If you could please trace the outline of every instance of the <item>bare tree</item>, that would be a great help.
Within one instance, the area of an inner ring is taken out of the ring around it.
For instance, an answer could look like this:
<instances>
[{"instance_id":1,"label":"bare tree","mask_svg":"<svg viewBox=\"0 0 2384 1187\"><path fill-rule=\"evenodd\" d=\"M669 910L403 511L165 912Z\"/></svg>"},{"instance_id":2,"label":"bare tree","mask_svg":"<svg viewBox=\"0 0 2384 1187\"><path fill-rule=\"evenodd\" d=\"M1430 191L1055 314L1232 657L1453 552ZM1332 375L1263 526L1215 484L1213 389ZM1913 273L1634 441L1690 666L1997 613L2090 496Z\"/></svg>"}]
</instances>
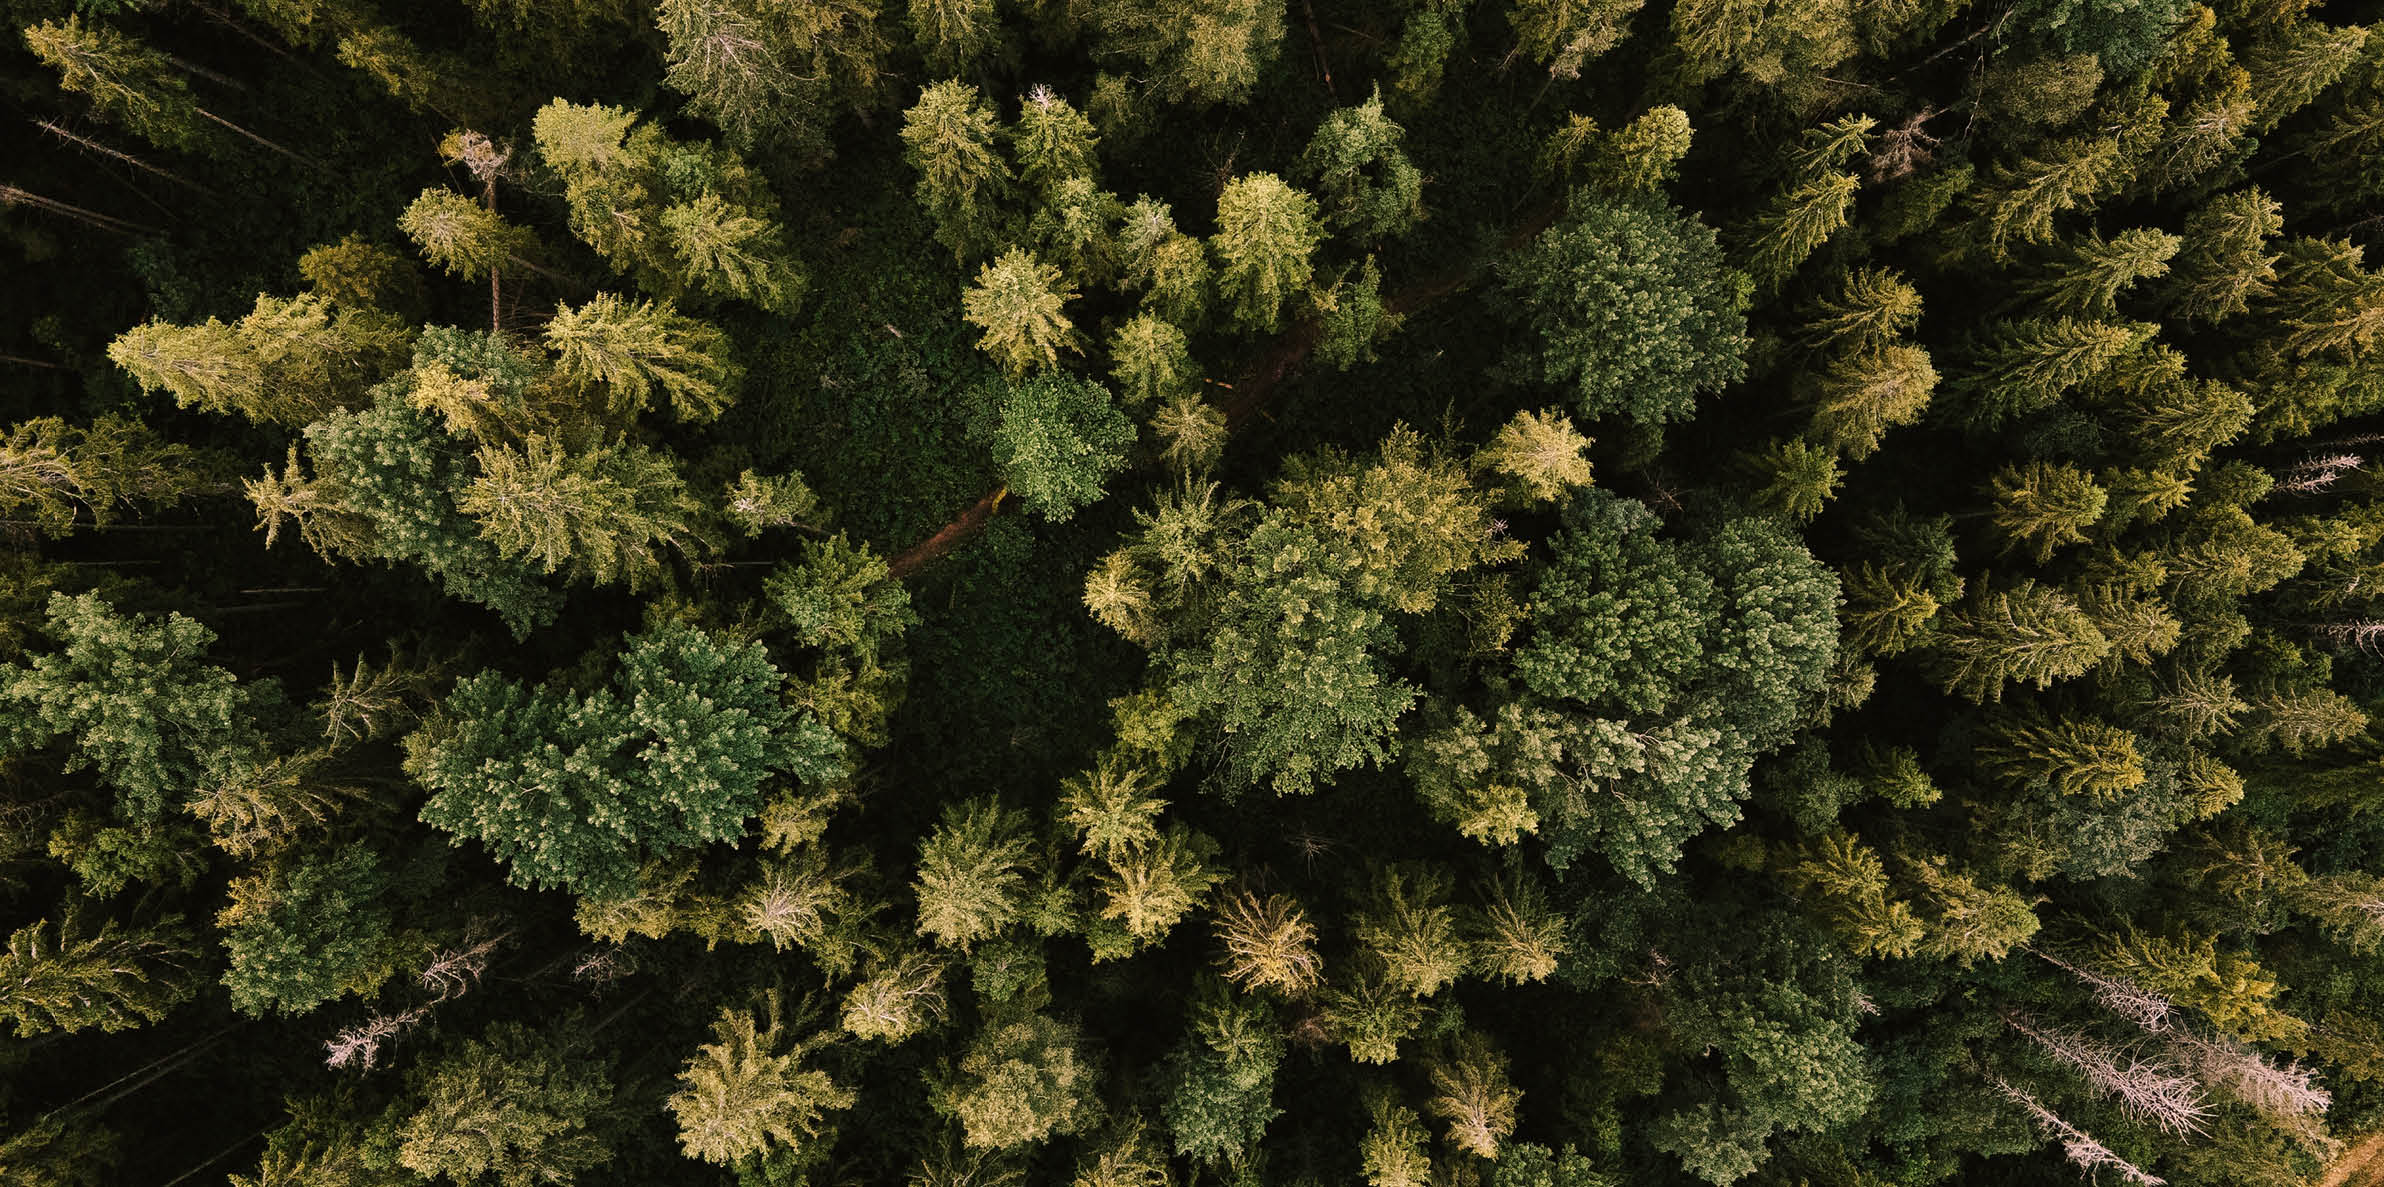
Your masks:
<instances>
[{"instance_id":1,"label":"bare tree","mask_svg":"<svg viewBox=\"0 0 2384 1187\"><path fill-rule=\"evenodd\" d=\"M2055 1114L2028 1094L2014 1087L1999 1077L1989 1076L1989 1081L2006 1097L2022 1108L2052 1137L2063 1145L2066 1158L2091 1176L2103 1168L2113 1168L2128 1182L2139 1187L2161 1187L2166 1181L2145 1171L2122 1158L2088 1134Z\"/></svg>"},{"instance_id":2,"label":"bare tree","mask_svg":"<svg viewBox=\"0 0 2384 1187\"><path fill-rule=\"evenodd\" d=\"M2201 1133L2209 1111L2194 1077L2165 1058L2146 1058L2132 1050L2075 1030L2045 1024L2014 1011L2003 1014L2006 1024L2035 1043L2040 1049L2078 1072L2097 1092L2117 1100L2128 1114L2178 1137Z\"/></svg>"},{"instance_id":3,"label":"bare tree","mask_svg":"<svg viewBox=\"0 0 2384 1187\"><path fill-rule=\"evenodd\" d=\"M2027 950L2070 974L2088 987L2097 1005L2149 1032L2158 1033L2167 1029L2174 1007L2169 999L2126 978L2104 975L2071 963L2042 950L2031 948Z\"/></svg>"}]
</instances>

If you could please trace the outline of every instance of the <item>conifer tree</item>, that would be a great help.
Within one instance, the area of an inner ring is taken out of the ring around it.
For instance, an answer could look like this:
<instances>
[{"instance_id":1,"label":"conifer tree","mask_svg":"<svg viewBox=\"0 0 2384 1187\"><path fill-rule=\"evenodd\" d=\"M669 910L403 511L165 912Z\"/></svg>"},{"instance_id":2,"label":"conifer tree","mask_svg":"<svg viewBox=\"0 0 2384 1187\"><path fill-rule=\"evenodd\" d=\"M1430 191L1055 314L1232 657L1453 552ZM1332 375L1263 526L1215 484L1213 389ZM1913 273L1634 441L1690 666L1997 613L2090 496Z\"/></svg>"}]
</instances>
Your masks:
<instances>
[{"instance_id":1,"label":"conifer tree","mask_svg":"<svg viewBox=\"0 0 2384 1187\"><path fill-rule=\"evenodd\" d=\"M815 783L841 773L841 748L816 718L791 712L777 698L782 677L761 646L671 625L628 639L602 687L578 688L554 679L530 689L490 671L459 681L432 720L406 739L406 771L432 793L420 811L423 821L451 834L478 839L506 864L515 884L566 888L596 898L619 898L634 892L641 860L736 837L761 805L762 784L778 771Z\"/></svg>"},{"instance_id":2,"label":"conifer tree","mask_svg":"<svg viewBox=\"0 0 2384 1187\"><path fill-rule=\"evenodd\" d=\"M1298 175L1316 189L1327 224L1364 242L1396 238L1422 219L1422 174L1401 149L1405 131L1384 114L1379 90L1363 105L1335 110L1317 127L1300 160Z\"/></svg>"},{"instance_id":3,"label":"conifer tree","mask_svg":"<svg viewBox=\"0 0 2384 1187\"><path fill-rule=\"evenodd\" d=\"M387 315L369 311L336 309L320 296L306 295L286 300L260 294L251 312L232 326L213 318L189 327L154 321L125 332L108 346L108 357L134 377L145 391L166 391L181 405L218 413L236 412L255 420L302 425L336 409L359 403L366 388L401 357L410 336Z\"/></svg>"},{"instance_id":4,"label":"conifer tree","mask_svg":"<svg viewBox=\"0 0 2384 1187\"><path fill-rule=\"evenodd\" d=\"M2360 26L2333 26L2311 20L2294 20L2248 46L2244 64L2252 82L2252 101L2257 114L2254 130L2270 129L2318 96L2356 63L2370 31Z\"/></svg>"},{"instance_id":5,"label":"conifer tree","mask_svg":"<svg viewBox=\"0 0 2384 1187\"><path fill-rule=\"evenodd\" d=\"M1191 1030L1162 1067L1165 1096L1160 1107L1179 1155L1206 1164L1247 1165L1268 1124L1282 1111L1273 1105L1274 1082L1285 1046L1271 1007L1263 1001L1229 995L1211 981L1194 1002Z\"/></svg>"},{"instance_id":6,"label":"conifer tree","mask_svg":"<svg viewBox=\"0 0 2384 1187\"><path fill-rule=\"evenodd\" d=\"M1455 1148L1478 1158L1497 1159L1503 1142L1513 1131L1521 1095L1507 1077L1507 1059L1479 1035L1467 1034L1446 1057L1430 1064L1430 1080L1435 1093L1428 1108L1446 1124L1445 1139Z\"/></svg>"},{"instance_id":7,"label":"conifer tree","mask_svg":"<svg viewBox=\"0 0 2384 1187\"><path fill-rule=\"evenodd\" d=\"M195 453L186 446L169 441L135 420L108 413L79 428L53 416L19 422L0 441L0 513L26 517L44 535L63 538L84 524L105 528L129 507L168 505L214 486Z\"/></svg>"},{"instance_id":8,"label":"conifer tree","mask_svg":"<svg viewBox=\"0 0 2384 1187\"><path fill-rule=\"evenodd\" d=\"M2024 578L2002 588L1982 585L1941 617L1929 641L1933 662L1948 691L1974 701L2000 701L2006 684L2026 681L2041 689L2087 671L2108 654L2111 645L2087 615L2068 596Z\"/></svg>"},{"instance_id":9,"label":"conifer tree","mask_svg":"<svg viewBox=\"0 0 2384 1187\"><path fill-rule=\"evenodd\" d=\"M963 318L983 331L977 345L1015 377L1039 367L1056 365L1061 352L1081 353L1079 337L1062 308L1079 294L1064 290L1060 269L1038 261L1032 254L1013 247L980 269L975 283L963 295Z\"/></svg>"},{"instance_id":10,"label":"conifer tree","mask_svg":"<svg viewBox=\"0 0 2384 1187\"><path fill-rule=\"evenodd\" d=\"M1100 138L1091 121L1046 85L1032 86L1023 99L1019 119L1009 133L1020 179L1033 192L1049 196L1060 182L1073 178L1092 178L1100 171L1096 149Z\"/></svg>"},{"instance_id":11,"label":"conifer tree","mask_svg":"<svg viewBox=\"0 0 2384 1187\"><path fill-rule=\"evenodd\" d=\"M1592 466L1581 453L1593 443L1575 430L1569 418L1556 410L1528 411L1518 412L1474 457L1474 466L1504 478L1514 502L1526 504L1550 502L1592 483Z\"/></svg>"},{"instance_id":12,"label":"conifer tree","mask_svg":"<svg viewBox=\"0 0 2384 1187\"><path fill-rule=\"evenodd\" d=\"M2176 257L2172 282L2177 316L2214 323L2246 311L2269 291L2279 254L2268 251L2268 244L2282 229L2281 204L2257 188L2248 188L2218 197L2186 217L2181 251Z\"/></svg>"},{"instance_id":13,"label":"conifer tree","mask_svg":"<svg viewBox=\"0 0 2384 1187\"><path fill-rule=\"evenodd\" d=\"M1391 984L1418 997L1430 996L1465 972L1470 960L1468 949L1458 930L1456 912L1445 900L1449 890L1446 879L1424 865L1386 867L1376 875L1366 907L1358 916L1353 935L1379 962Z\"/></svg>"},{"instance_id":14,"label":"conifer tree","mask_svg":"<svg viewBox=\"0 0 2384 1187\"><path fill-rule=\"evenodd\" d=\"M1267 172L1241 176L1228 183L1218 201L1218 230L1210 244L1217 258L1218 294L1233 304L1236 323L1248 329L1271 332L1280 325L1283 308L1306 294L1312 278L1312 255L1323 238L1314 198Z\"/></svg>"},{"instance_id":15,"label":"conifer tree","mask_svg":"<svg viewBox=\"0 0 2384 1187\"><path fill-rule=\"evenodd\" d=\"M1225 976L1244 989L1270 988L1297 998L1320 984L1322 961L1314 947L1318 933L1296 901L1279 894L1262 899L1252 892L1246 891L1228 898L1217 910L1216 926L1223 951L1220 961Z\"/></svg>"},{"instance_id":16,"label":"conifer tree","mask_svg":"<svg viewBox=\"0 0 2384 1187\"><path fill-rule=\"evenodd\" d=\"M524 1026L501 1022L442 1057L418 1066L408 1077L411 1110L402 1104L395 1109L398 1165L424 1178L443 1176L461 1184L490 1178L502 1187L535 1187L540 1184L568 1185L612 1157L607 1142L594 1131L595 1114L609 1103L613 1090L603 1070L570 1057Z\"/></svg>"},{"instance_id":17,"label":"conifer tree","mask_svg":"<svg viewBox=\"0 0 2384 1187\"><path fill-rule=\"evenodd\" d=\"M1781 191L1744 229L1742 251L1748 271L1762 289L1776 290L1792 275L1795 269L1847 223L1860 180L1852 173L1832 172L1802 179Z\"/></svg>"},{"instance_id":18,"label":"conifer tree","mask_svg":"<svg viewBox=\"0 0 2384 1187\"><path fill-rule=\"evenodd\" d=\"M556 376L569 384L604 386L612 415L627 421L647 409L658 387L680 420L699 422L714 419L733 401L739 372L727 356L727 337L706 323L680 315L670 301L633 302L608 294L601 294L577 308L559 308L544 330L545 341L556 353Z\"/></svg>"},{"instance_id":19,"label":"conifer tree","mask_svg":"<svg viewBox=\"0 0 2384 1187\"><path fill-rule=\"evenodd\" d=\"M67 742L65 771L94 770L115 792L119 812L127 821L148 821L173 809L211 778L242 769L264 750L264 728L279 705L278 687L270 682L243 687L230 672L206 661L205 654L217 636L205 626L176 612L161 616L120 612L97 594L53 593L47 603L45 632L59 647L0 670L0 744L15 756Z\"/></svg>"},{"instance_id":20,"label":"conifer tree","mask_svg":"<svg viewBox=\"0 0 2384 1187\"><path fill-rule=\"evenodd\" d=\"M13 932L0 964L0 1017L12 1024L19 1040L53 1031L71 1032L93 1028L110 1033L157 1022L173 1007L190 996L195 986L180 972L190 953L171 931L120 930L110 921L95 933L81 936L71 922L36 921Z\"/></svg>"},{"instance_id":21,"label":"conifer tree","mask_svg":"<svg viewBox=\"0 0 2384 1187\"><path fill-rule=\"evenodd\" d=\"M416 243L426 259L449 274L473 281L494 273L504 264L522 262L538 255L537 237L528 229L508 223L500 214L465 196L444 188L425 189L399 217L398 227Z\"/></svg>"},{"instance_id":22,"label":"conifer tree","mask_svg":"<svg viewBox=\"0 0 2384 1187\"><path fill-rule=\"evenodd\" d=\"M966 73L968 67L988 53L999 41L1001 26L992 0L909 0L907 13L912 34L934 72L946 76Z\"/></svg>"},{"instance_id":23,"label":"conifer tree","mask_svg":"<svg viewBox=\"0 0 2384 1187\"><path fill-rule=\"evenodd\" d=\"M2046 143L2038 154L1995 169L1989 181L1978 192L1980 230L1993 257L2003 259L2014 243L2041 244L2054 238L2053 219L2068 210L2090 209L2124 180L2126 167L2120 142L2116 137L2062 139Z\"/></svg>"},{"instance_id":24,"label":"conifer tree","mask_svg":"<svg viewBox=\"0 0 2384 1187\"><path fill-rule=\"evenodd\" d=\"M1975 424L1992 427L2051 405L2076 386L2100 376L2123 355L2143 345L2157 328L2146 324L2091 322L2061 318L2019 320L2001 324L1959 378L1969 403L1968 415Z\"/></svg>"},{"instance_id":25,"label":"conifer tree","mask_svg":"<svg viewBox=\"0 0 2384 1187\"><path fill-rule=\"evenodd\" d=\"M714 1042L703 1045L678 1076L679 1089L665 1102L678 1124L681 1147L690 1157L721 1165L739 1164L779 1149L799 1154L823 1136L824 1114L851 1108L856 1096L821 1070L803 1065L816 1040L787 1041L776 994L767 997L761 1019L750 1009L729 1007L713 1023Z\"/></svg>"},{"instance_id":26,"label":"conifer tree","mask_svg":"<svg viewBox=\"0 0 2384 1187\"><path fill-rule=\"evenodd\" d=\"M1188 100L1201 104L1243 101L1258 80L1259 72L1275 58L1284 35L1284 0L1170 0L1164 3L1140 3L1133 0L1109 0L1092 6L1088 21L1096 32L1096 55L1124 54L1140 60L1155 92L1168 101Z\"/></svg>"},{"instance_id":27,"label":"conifer tree","mask_svg":"<svg viewBox=\"0 0 2384 1187\"><path fill-rule=\"evenodd\" d=\"M1111 374L1121 398L1131 407L1166 403L1192 392L1198 379L1183 331L1174 325L1146 312L1129 319L1113 332L1109 348L1112 364Z\"/></svg>"},{"instance_id":28,"label":"conifer tree","mask_svg":"<svg viewBox=\"0 0 2384 1187\"><path fill-rule=\"evenodd\" d=\"M231 903L218 918L231 964L223 979L236 1009L253 1016L273 1011L298 1015L347 992L368 995L390 974L403 955L389 903L390 887L377 855L360 845L351 845L325 856L304 855L261 874L234 880L230 888Z\"/></svg>"},{"instance_id":29,"label":"conifer tree","mask_svg":"<svg viewBox=\"0 0 2384 1187\"><path fill-rule=\"evenodd\" d=\"M1892 345L1842 356L1820 373L1814 411L1813 432L1851 460L1860 460L1879 450L1888 429L1913 423L1921 417L1935 391L1938 375L1926 350L1907 345Z\"/></svg>"},{"instance_id":30,"label":"conifer tree","mask_svg":"<svg viewBox=\"0 0 2384 1187\"><path fill-rule=\"evenodd\" d=\"M1992 477L1989 490L1994 503L1988 515L1998 534L2003 536L2005 551L2025 551L2041 566L2062 546L2086 542L2086 531L2104 515L2108 494L2082 470L2035 461L2024 467L2007 467Z\"/></svg>"},{"instance_id":31,"label":"conifer tree","mask_svg":"<svg viewBox=\"0 0 2384 1187\"><path fill-rule=\"evenodd\" d=\"M1127 290L1140 292L1143 309L1179 327L1196 328L1207 307L1212 274L1206 250L1201 241L1177 229L1169 205L1144 196L1122 212L1116 242L1122 283Z\"/></svg>"},{"instance_id":32,"label":"conifer tree","mask_svg":"<svg viewBox=\"0 0 2384 1187\"><path fill-rule=\"evenodd\" d=\"M1718 390L1744 375L1746 279L1723 264L1713 231L1679 212L1641 202L1583 200L1572 203L1568 217L1502 266L1502 273L1529 337L1522 363L1533 379L1577 390L1579 414L1590 420L1618 413L1644 425L1685 418L1697 396Z\"/></svg>"},{"instance_id":33,"label":"conifer tree","mask_svg":"<svg viewBox=\"0 0 2384 1187\"><path fill-rule=\"evenodd\" d=\"M206 112L197 105L182 74L168 56L111 27L85 24L78 14L34 25L23 30L27 48L60 76L60 84L68 90L86 95L100 112L164 149L192 150L207 146Z\"/></svg>"},{"instance_id":34,"label":"conifer tree","mask_svg":"<svg viewBox=\"0 0 2384 1187\"><path fill-rule=\"evenodd\" d=\"M486 445L477 454L479 473L456 498L456 509L480 523L481 532L505 558L533 564L545 573L565 572L596 584L624 583L633 591L660 577L668 550L687 551L698 542L696 520L701 508L667 460L644 447L623 443L576 449L545 435L532 435L518 448Z\"/></svg>"},{"instance_id":35,"label":"conifer tree","mask_svg":"<svg viewBox=\"0 0 2384 1187\"><path fill-rule=\"evenodd\" d=\"M982 798L948 806L937 829L922 842L914 887L918 902L918 932L941 945L967 951L980 942L994 937L1017 917L1022 907L1026 850L1023 816Z\"/></svg>"},{"instance_id":36,"label":"conifer tree","mask_svg":"<svg viewBox=\"0 0 2384 1187\"><path fill-rule=\"evenodd\" d=\"M916 104L905 112L901 134L905 158L919 174L918 200L936 226L936 239L962 260L986 253L1003 238L1004 211L1015 176L996 148L999 120L975 87L956 81L943 81L925 88Z\"/></svg>"},{"instance_id":37,"label":"conifer tree","mask_svg":"<svg viewBox=\"0 0 2384 1187\"><path fill-rule=\"evenodd\" d=\"M2178 236L2150 228L2131 228L2108 240L2093 232L2067 246L2064 260L2027 289L2053 313L2091 319L2115 317L2118 295L2136 284L2164 276L2184 241Z\"/></svg>"},{"instance_id":38,"label":"conifer tree","mask_svg":"<svg viewBox=\"0 0 2384 1187\"><path fill-rule=\"evenodd\" d=\"M1550 75L1563 79L1579 78L1582 67L1619 45L1630 33L1629 22L1645 0L1522 0L1509 11L1519 40L1519 49L1547 65Z\"/></svg>"}]
</instances>

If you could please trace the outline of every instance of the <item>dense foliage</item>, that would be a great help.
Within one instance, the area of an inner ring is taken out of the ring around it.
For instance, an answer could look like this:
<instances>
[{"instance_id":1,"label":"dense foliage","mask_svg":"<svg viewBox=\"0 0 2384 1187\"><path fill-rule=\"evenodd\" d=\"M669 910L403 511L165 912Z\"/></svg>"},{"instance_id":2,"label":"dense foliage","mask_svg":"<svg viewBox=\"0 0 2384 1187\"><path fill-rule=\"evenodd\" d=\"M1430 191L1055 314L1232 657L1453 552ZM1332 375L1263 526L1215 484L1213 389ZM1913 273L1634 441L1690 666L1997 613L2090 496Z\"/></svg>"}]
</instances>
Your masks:
<instances>
[{"instance_id":1,"label":"dense foliage","mask_svg":"<svg viewBox=\"0 0 2384 1187\"><path fill-rule=\"evenodd\" d=\"M2384 1160L2384 467L2384 75L2373 4L2308 0L0 0L0 508L0 1183L304 1187L892 1184L1923 1187L1967 1182L2356 1187Z\"/></svg>"}]
</instances>

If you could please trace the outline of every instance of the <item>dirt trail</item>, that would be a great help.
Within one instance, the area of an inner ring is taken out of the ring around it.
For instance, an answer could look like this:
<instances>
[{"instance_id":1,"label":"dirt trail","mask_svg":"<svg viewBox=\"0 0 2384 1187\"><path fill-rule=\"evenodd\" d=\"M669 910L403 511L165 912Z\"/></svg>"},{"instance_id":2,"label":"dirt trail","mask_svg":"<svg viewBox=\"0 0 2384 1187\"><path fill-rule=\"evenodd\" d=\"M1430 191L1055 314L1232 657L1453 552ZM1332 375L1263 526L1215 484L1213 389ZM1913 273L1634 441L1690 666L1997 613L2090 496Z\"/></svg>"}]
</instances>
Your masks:
<instances>
[{"instance_id":1,"label":"dirt trail","mask_svg":"<svg viewBox=\"0 0 2384 1187\"><path fill-rule=\"evenodd\" d=\"M2329 1167L2325 1174L2318 1182L2317 1187L2384 1187L2384 1132L2366 1137L2353 1145Z\"/></svg>"}]
</instances>

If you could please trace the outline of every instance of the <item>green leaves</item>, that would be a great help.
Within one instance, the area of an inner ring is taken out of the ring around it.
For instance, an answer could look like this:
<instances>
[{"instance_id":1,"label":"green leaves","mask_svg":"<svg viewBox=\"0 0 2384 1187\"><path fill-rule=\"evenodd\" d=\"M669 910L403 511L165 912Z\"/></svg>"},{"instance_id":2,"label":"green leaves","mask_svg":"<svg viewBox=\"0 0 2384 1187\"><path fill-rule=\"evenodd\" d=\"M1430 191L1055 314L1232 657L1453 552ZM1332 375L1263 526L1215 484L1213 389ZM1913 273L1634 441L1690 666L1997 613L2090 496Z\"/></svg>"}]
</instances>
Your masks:
<instances>
[{"instance_id":1,"label":"green leaves","mask_svg":"<svg viewBox=\"0 0 2384 1187\"><path fill-rule=\"evenodd\" d=\"M764 782L780 772L810 783L832 778L842 770L841 748L816 717L791 713L777 700L781 676L760 646L674 625L629 638L604 685L583 690L552 681L529 689L491 671L458 682L435 720L407 739L407 771L432 792L420 815L435 828L483 842L517 885L561 888L601 899L630 893L642 860L737 837L761 803Z\"/></svg>"},{"instance_id":2,"label":"green leaves","mask_svg":"<svg viewBox=\"0 0 2384 1187\"><path fill-rule=\"evenodd\" d=\"M1046 521L1061 521L1101 497L1107 477L1123 467L1136 435L1133 423L1115 405L1108 391L1097 383L1049 371L1000 386L989 436L1007 488Z\"/></svg>"},{"instance_id":3,"label":"green leaves","mask_svg":"<svg viewBox=\"0 0 2384 1187\"><path fill-rule=\"evenodd\" d=\"M1571 389L1585 420L1618 414L1645 426L1687 418L1697 397L1717 391L1745 375L1745 312L1750 295L1746 278L1725 266L1715 233L1689 215L1645 201L1618 201L1579 194L1565 219L1498 266L1516 317L1528 335L1517 362L1530 379Z\"/></svg>"}]
</instances>

